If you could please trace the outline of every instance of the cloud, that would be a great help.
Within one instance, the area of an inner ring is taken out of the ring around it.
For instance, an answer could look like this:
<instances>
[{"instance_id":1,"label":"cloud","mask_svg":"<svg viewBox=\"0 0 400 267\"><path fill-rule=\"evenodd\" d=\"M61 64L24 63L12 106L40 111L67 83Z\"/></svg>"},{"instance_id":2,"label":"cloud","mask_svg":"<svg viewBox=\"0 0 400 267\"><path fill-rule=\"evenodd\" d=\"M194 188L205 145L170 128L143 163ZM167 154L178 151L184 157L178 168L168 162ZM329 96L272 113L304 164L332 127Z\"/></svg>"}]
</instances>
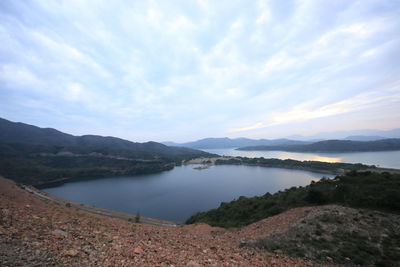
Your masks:
<instances>
[{"instance_id":1,"label":"cloud","mask_svg":"<svg viewBox=\"0 0 400 267\"><path fill-rule=\"evenodd\" d=\"M343 120L343 125L362 120L362 115L374 111L377 117L396 117L375 110L397 100L397 92L389 91L387 84L396 82L400 68L400 56L398 52L400 22L398 18L400 3L388 0L354 1L240 1L132 1L67 1L45 2L41 1L19 2L5 0L0 11L0 39L2 43L0 50L0 95L2 99L0 116L17 113L21 121L30 114L34 114L40 105L60 110L57 116L44 112L37 115L53 127L62 125L61 114L68 125L74 125L69 120L76 120L77 126L86 118L97 130L113 122L117 131L131 133L131 139L146 140L147 135L164 140L163 133L172 134L177 128L175 140L183 139L188 140L209 136L223 136L229 134L261 133L263 128L279 127L324 118L328 120L341 114L358 114ZM22 102L36 103L25 107ZM112 127L106 127L112 136Z\"/></svg>"},{"instance_id":2,"label":"cloud","mask_svg":"<svg viewBox=\"0 0 400 267\"><path fill-rule=\"evenodd\" d=\"M82 97L84 89L84 88L81 84L77 83L69 83L66 87L66 91L65 95L66 99L74 101L78 100Z\"/></svg>"},{"instance_id":3,"label":"cloud","mask_svg":"<svg viewBox=\"0 0 400 267\"><path fill-rule=\"evenodd\" d=\"M322 118L349 113L357 111L366 110L392 103L396 103L400 104L400 83L398 83L388 90L393 92L389 94L383 94L377 91L360 94L354 97L337 102L317 107L313 107L308 103L302 104L295 106L288 111L272 113L267 115L270 118L265 122L259 122L250 126L228 129L227 132L242 132L284 124L293 123L297 123L311 120L319 118Z\"/></svg>"},{"instance_id":4,"label":"cloud","mask_svg":"<svg viewBox=\"0 0 400 267\"><path fill-rule=\"evenodd\" d=\"M31 71L27 68L25 66L21 66L13 64L4 64L0 66L0 81L1 81L7 85L7 87L16 89L25 86L33 87L38 85L40 82L39 78Z\"/></svg>"},{"instance_id":5,"label":"cloud","mask_svg":"<svg viewBox=\"0 0 400 267\"><path fill-rule=\"evenodd\" d=\"M236 128L228 129L227 132L240 132L252 130L263 128L264 128L267 126L263 123L255 123L255 124L248 126L240 128Z\"/></svg>"}]
</instances>

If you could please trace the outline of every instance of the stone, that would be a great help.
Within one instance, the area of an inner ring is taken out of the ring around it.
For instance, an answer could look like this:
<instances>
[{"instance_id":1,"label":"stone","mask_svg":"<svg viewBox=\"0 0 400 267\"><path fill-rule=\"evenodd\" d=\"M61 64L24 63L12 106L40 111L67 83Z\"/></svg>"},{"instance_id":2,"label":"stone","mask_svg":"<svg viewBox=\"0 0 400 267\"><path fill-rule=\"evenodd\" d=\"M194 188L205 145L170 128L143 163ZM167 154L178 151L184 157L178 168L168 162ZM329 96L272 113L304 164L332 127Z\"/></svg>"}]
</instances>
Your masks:
<instances>
[{"instance_id":1,"label":"stone","mask_svg":"<svg viewBox=\"0 0 400 267\"><path fill-rule=\"evenodd\" d=\"M200 264L195 261L190 261L189 263L188 261L187 267L201 267L204 266Z\"/></svg>"},{"instance_id":2,"label":"stone","mask_svg":"<svg viewBox=\"0 0 400 267\"><path fill-rule=\"evenodd\" d=\"M75 257L79 254L79 251L75 249L70 249L66 251L65 254L66 256Z\"/></svg>"},{"instance_id":3,"label":"stone","mask_svg":"<svg viewBox=\"0 0 400 267\"><path fill-rule=\"evenodd\" d=\"M137 248L134 248L133 252L136 254L143 254L144 252L145 251L141 248L139 247L135 247Z\"/></svg>"},{"instance_id":4,"label":"stone","mask_svg":"<svg viewBox=\"0 0 400 267\"><path fill-rule=\"evenodd\" d=\"M57 229L53 231L52 230L52 235L56 238L60 239L68 236L68 233L62 230L58 229Z\"/></svg>"}]
</instances>

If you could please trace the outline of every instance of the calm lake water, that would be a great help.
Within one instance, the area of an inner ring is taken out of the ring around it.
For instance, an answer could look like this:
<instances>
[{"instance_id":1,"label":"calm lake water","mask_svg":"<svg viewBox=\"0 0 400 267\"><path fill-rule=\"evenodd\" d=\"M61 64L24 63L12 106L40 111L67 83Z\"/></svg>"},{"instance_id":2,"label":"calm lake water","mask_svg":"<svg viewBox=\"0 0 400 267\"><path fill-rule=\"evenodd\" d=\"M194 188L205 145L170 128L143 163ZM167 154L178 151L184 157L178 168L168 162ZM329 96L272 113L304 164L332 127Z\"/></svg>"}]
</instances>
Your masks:
<instances>
[{"instance_id":1,"label":"calm lake water","mask_svg":"<svg viewBox=\"0 0 400 267\"><path fill-rule=\"evenodd\" d=\"M113 177L67 183L57 187L42 190L65 199L103 208L135 214L139 212L143 216L183 222L198 211L203 211L218 207L221 202L228 202L241 196L251 196L262 195L268 192L273 193L294 186L302 186L307 185L313 180L317 180L322 177L334 177L331 175L314 173L306 171L248 166L212 166L208 169L200 170L193 169L196 165L178 166L172 170L159 173L126 177Z\"/></svg>"},{"instance_id":2,"label":"calm lake water","mask_svg":"<svg viewBox=\"0 0 400 267\"><path fill-rule=\"evenodd\" d=\"M336 162L359 163L370 165L375 165L380 167L400 169L400 151L365 152L343 153L300 153L294 152L272 151L241 151L232 148L228 149L201 149L204 151L220 155L231 156L238 156L254 158L254 157L275 158L282 159L307 160L311 160L327 162Z\"/></svg>"}]
</instances>

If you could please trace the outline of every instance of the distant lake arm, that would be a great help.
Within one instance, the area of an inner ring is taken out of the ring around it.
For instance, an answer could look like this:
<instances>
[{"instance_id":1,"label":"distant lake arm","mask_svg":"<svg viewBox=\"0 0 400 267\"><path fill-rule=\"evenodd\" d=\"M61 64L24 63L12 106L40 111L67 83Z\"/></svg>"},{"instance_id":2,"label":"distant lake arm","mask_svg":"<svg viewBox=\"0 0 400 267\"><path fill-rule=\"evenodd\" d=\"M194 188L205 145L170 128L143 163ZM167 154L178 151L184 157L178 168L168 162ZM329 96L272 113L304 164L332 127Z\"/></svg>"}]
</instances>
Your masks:
<instances>
[{"instance_id":1,"label":"distant lake arm","mask_svg":"<svg viewBox=\"0 0 400 267\"><path fill-rule=\"evenodd\" d=\"M394 138L392 139L386 139L374 141L361 141L339 140L329 140L317 142L310 144L281 145L273 146L249 146L245 147L237 148L237 150L248 151L276 151L299 152L320 152L331 153L340 152L338 153L347 152L362 152L385 151L391 151L400 150L400 138Z\"/></svg>"},{"instance_id":2,"label":"distant lake arm","mask_svg":"<svg viewBox=\"0 0 400 267\"><path fill-rule=\"evenodd\" d=\"M357 164L345 163L332 163L316 161L301 161L289 159L284 160L271 158L272 159L258 158L233 157L231 158L224 158L216 159L215 162L216 165L241 165L256 166L278 168L293 169L304 170L323 173L334 174L338 175L343 174L349 171L364 170L370 170L379 171L380 169L376 168L376 166L371 166L358 163Z\"/></svg>"}]
</instances>

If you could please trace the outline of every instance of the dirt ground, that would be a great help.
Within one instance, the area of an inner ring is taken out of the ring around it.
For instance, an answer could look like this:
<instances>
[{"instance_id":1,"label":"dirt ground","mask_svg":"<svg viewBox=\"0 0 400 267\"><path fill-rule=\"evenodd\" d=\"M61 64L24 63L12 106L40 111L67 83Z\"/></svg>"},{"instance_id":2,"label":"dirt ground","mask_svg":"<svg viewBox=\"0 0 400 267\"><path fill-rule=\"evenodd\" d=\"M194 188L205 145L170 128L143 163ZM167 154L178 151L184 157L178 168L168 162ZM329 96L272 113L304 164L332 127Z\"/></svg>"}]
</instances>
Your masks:
<instances>
[{"instance_id":1,"label":"dirt ground","mask_svg":"<svg viewBox=\"0 0 400 267\"><path fill-rule=\"evenodd\" d=\"M257 249L239 247L240 242L245 239L263 237L283 231L305 216L312 208L299 208L271 217L238 230L228 231L203 224L172 227L146 225L89 213L72 207L67 207L41 199L37 196L22 189L9 180L0 177L0 266L7 266L322 266L303 259L293 258L280 254L276 254Z\"/></svg>"}]
</instances>

